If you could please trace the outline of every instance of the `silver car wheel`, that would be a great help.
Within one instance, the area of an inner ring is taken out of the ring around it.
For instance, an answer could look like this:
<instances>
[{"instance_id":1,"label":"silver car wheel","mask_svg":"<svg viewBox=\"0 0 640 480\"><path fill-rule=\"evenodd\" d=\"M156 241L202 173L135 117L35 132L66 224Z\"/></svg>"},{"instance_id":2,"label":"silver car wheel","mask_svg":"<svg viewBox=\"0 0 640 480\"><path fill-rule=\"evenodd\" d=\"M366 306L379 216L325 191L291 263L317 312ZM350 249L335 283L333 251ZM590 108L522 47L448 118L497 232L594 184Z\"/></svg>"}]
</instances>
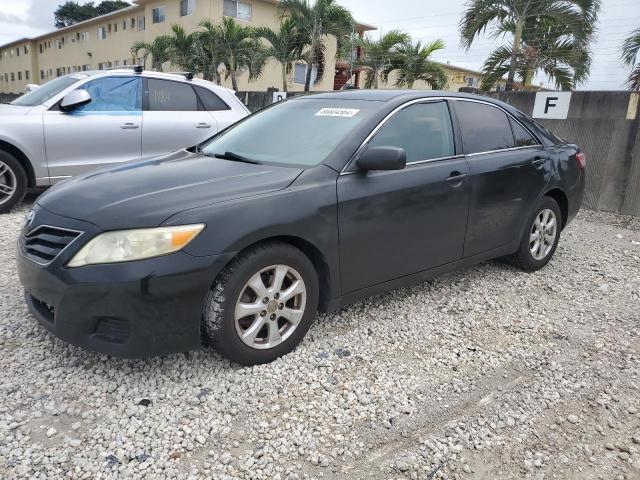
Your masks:
<instances>
[{"instance_id":1,"label":"silver car wheel","mask_svg":"<svg viewBox=\"0 0 640 480\"><path fill-rule=\"evenodd\" d=\"M0 161L0 205L1 205L11 200L15 193L17 186L17 181L16 176L12 169L6 164Z\"/></svg>"},{"instance_id":2,"label":"silver car wheel","mask_svg":"<svg viewBox=\"0 0 640 480\"><path fill-rule=\"evenodd\" d=\"M546 258L552 249L556 239L557 233L557 219L553 210L549 209L543 209L536 217L531 229L529 241L530 251L533 258L540 261Z\"/></svg>"},{"instance_id":3,"label":"silver car wheel","mask_svg":"<svg viewBox=\"0 0 640 480\"><path fill-rule=\"evenodd\" d=\"M235 306L234 319L236 330L242 342L252 348L259 349L268 349L273 348L285 341L294 333L304 314L307 296L306 285L300 274L293 268L286 265L279 264L267 267L254 274L246 283L241 290Z\"/></svg>"}]
</instances>

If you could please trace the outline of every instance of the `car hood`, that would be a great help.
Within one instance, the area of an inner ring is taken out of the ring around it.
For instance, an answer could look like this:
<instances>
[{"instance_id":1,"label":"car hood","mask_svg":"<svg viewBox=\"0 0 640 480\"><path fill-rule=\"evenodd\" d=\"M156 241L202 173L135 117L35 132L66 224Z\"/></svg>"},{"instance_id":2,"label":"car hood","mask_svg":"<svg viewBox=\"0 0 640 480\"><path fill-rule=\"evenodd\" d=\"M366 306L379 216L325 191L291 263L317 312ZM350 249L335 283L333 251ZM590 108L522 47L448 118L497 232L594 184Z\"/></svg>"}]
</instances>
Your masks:
<instances>
[{"instance_id":1,"label":"car hood","mask_svg":"<svg viewBox=\"0 0 640 480\"><path fill-rule=\"evenodd\" d=\"M0 115L20 115L28 113L33 107L29 106L22 106L7 104L0 104Z\"/></svg>"},{"instance_id":2,"label":"car hood","mask_svg":"<svg viewBox=\"0 0 640 480\"><path fill-rule=\"evenodd\" d=\"M114 168L90 173L70 179L56 185L39 198L37 202L40 206L56 214L90 222L105 230L148 227L157 226L169 217L184 210L283 189L290 185L302 171L302 169L257 165L213 158L185 151L181 151L144 160L127 163Z\"/></svg>"}]
</instances>

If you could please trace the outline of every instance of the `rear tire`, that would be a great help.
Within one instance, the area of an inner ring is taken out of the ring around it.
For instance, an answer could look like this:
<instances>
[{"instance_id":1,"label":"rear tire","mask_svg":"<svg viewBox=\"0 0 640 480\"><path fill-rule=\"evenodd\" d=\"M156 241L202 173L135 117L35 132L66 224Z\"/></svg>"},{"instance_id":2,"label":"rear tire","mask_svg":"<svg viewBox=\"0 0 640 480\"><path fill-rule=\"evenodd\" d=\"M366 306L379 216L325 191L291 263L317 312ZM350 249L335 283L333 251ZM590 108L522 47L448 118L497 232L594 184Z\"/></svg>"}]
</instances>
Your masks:
<instances>
[{"instance_id":1,"label":"rear tire","mask_svg":"<svg viewBox=\"0 0 640 480\"><path fill-rule=\"evenodd\" d=\"M24 169L18 160L12 155L4 151L0 151L0 213L6 213L15 205L23 200L26 194L28 185L28 178Z\"/></svg>"},{"instance_id":2,"label":"rear tire","mask_svg":"<svg viewBox=\"0 0 640 480\"><path fill-rule=\"evenodd\" d=\"M528 220L518 251L506 260L525 271L535 271L544 267L552 258L559 242L561 229L563 222L562 214L557 203L553 198L545 196L541 199Z\"/></svg>"},{"instance_id":3,"label":"rear tire","mask_svg":"<svg viewBox=\"0 0 640 480\"><path fill-rule=\"evenodd\" d=\"M302 251L288 244L277 242L270 242L253 248L242 254L222 271L208 294L203 313L203 335L205 342L229 359L243 365L252 365L268 363L293 350L302 340L312 323L318 306L319 286L317 274L312 263Z\"/></svg>"}]
</instances>

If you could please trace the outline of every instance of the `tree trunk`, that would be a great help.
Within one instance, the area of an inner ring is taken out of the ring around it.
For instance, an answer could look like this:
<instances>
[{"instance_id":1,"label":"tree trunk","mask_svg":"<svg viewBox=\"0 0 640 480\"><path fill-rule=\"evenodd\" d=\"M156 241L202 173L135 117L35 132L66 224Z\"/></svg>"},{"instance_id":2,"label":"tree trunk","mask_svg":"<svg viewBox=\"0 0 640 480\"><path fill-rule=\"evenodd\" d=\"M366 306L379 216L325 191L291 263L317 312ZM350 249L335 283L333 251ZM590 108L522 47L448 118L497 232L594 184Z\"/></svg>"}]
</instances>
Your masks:
<instances>
[{"instance_id":1,"label":"tree trunk","mask_svg":"<svg viewBox=\"0 0 640 480\"><path fill-rule=\"evenodd\" d=\"M232 82L232 86L233 90L237 92L238 91L237 72L234 70L233 69L230 73L231 78Z\"/></svg>"},{"instance_id":2,"label":"tree trunk","mask_svg":"<svg viewBox=\"0 0 640 480\"><path fill-rule=\"evenodd\" d=\"M374 77L374 89L379 89L379 76L380 74L377 68L376 67L373 71Z\"/></svg>"},{"instance_id":3,"label":"tree trunk","mask_svg":"<svg viewBox=\"0 0 640 480\"><path fill-rule=\"evenodd\" d=\"M313 68L313 63L309 63L311 64L308 64L306 74L304 91L309 93L310 89L311 79Z\"/></svg>"},{"instance_id":4,"label":"tree trunk","mask_svg":"<svg viewBox=\"0 0 640 480\"><path fill-rule=\"evenodd\" d=\"M529 91L531 89L533 78L534 72L530 70L527 70L525 75L524 82L524 86L523 86L525 91Z\"/></svg>"},{"instance_id":5,"label":"tree trunk","mask_svg":"<svg viewBox=\"0 0 640 480\"><path fill-rule=\"evenodd\" d=\"M284 63L282 66L282 78L283 88L283 92L287 92L287 74L286 69L287 71L287 67Z\"/></svg>"},{"instance_id":6,"label":"tree trunk","mask_svg":"<svg viewBox=\"0 0 640 480\"><path fill-rule=\"evenodd\" d=\"M522 21L517 21L516 25L516 29L513 42L510 63L508 76L505 88L505 91L512 91L514 83L516 70L516 66L518 54L520 49L522 34L523 26Z\"/></svg>"}]
</instances>

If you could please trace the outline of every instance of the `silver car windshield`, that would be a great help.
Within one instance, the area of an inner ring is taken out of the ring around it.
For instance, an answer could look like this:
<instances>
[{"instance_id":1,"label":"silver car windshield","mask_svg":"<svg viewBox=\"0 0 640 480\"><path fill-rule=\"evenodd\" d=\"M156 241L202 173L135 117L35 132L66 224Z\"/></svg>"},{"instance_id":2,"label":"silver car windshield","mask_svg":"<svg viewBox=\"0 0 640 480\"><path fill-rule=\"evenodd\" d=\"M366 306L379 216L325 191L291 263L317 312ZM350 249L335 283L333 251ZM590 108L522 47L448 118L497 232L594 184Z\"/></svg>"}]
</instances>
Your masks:
<instances>
[{"instance_id":1,"label":"silver car windshield","mask_svg":"<svg viewBox=\"0 0 640 480\"><path fill-rule=\"evenodd\" d=\"M70 86L88 77L87 75L79 74L71 74L65 76L59 77L46 83L33 91L25 94L12 102L11 103L12 105L23 106L33 106L40 105Z\"/></svg>"},{"instance_id":2,"label":"silver car windshield","mask_svg":"<svg viewBox=\"0 0 640 480\"><path fill-rule=\"evenodd\" d=\"M200 152L211 157L231 158L258 163L292 166L314 166L323 162L333 151L354 129L361 121L380 108L379 102L314 98L287 101L252 115L202 146Z\"/></svg>"}]
</instances>

